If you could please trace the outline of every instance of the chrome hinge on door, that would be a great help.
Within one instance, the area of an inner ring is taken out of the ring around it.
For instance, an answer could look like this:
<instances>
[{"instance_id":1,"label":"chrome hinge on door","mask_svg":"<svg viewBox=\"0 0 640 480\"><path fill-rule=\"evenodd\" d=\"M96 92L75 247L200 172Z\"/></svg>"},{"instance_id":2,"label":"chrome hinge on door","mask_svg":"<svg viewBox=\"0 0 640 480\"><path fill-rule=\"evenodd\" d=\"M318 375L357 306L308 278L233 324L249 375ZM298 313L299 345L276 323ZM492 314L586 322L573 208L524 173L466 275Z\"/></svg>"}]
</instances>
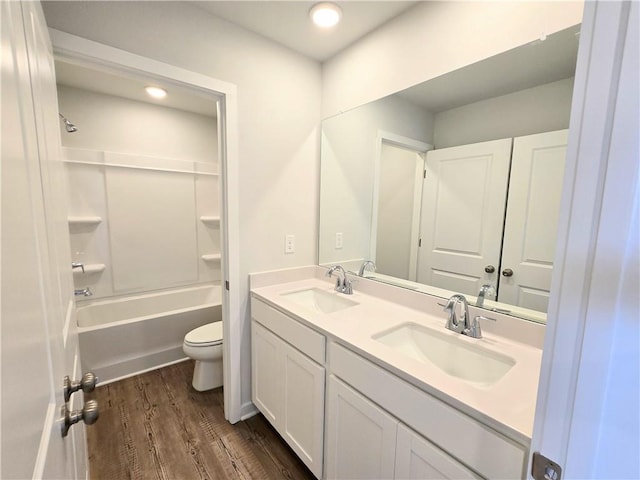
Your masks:
<instances>
[{"instance_id":1,"label":"chrome hinge on door","mask_svg":"<svg viewBox=\"0 0 640 480\"><path fill-rule=\"evenodd\" d=\"M561 480L562 472L561 466L544 456L538 452L534 452L532 464L532 475L535 480Z\"/></svg>"}]
</instances>

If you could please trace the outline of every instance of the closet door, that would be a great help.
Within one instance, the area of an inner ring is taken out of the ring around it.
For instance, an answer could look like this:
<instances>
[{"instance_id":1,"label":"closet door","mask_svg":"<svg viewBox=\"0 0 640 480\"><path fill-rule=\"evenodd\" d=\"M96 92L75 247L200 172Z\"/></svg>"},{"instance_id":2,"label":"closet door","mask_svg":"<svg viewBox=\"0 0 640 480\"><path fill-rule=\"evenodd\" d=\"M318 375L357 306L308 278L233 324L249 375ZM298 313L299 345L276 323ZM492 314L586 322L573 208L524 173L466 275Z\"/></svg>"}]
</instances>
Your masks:
<instances>
[{"instance_id":1,"label":"closet door","mask_svg":"<svg viewBox=\"0 0 640 480\"><path fill-rule=\"evenodd\" d=\"M429 151L426 157L426 177L424 181L421 226L421 244L418 263L418 282L469 295L477 295L483 283L496 283L499 265L512 142L512 138Z\"/></svg>"},{"instance_id":2,"label":"closet door","mask_svg":"<svg viewBox=\"0 0 640 480\"><path fill-rule=\"evenodd\" d=\"M565 163L568 129L514 138L514 144L501 269L498 297L499 301L543 312L547 311L548 300L556 241L558 219Z\"/></svg>"}]
</instances>

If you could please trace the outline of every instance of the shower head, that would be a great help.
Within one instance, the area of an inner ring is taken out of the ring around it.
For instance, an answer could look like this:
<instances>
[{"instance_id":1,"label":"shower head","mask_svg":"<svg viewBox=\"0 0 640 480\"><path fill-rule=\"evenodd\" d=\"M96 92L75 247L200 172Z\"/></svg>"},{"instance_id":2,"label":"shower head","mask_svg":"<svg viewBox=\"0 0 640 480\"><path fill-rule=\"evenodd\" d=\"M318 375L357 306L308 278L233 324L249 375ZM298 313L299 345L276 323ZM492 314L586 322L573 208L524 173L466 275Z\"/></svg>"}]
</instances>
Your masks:
<instances>
[{"instance_id":1,"label":"shower head","mask_svg":"<svg viewBox=\"0 0 640 480\"><path fill-rule=\"evenodd\" d=\"M64 116L60 113L59 114L60 118L61 117L64 122L66 131L70 133L76 132L78 130L76 126L72 123Z\"/></svg>"}]
</instances>

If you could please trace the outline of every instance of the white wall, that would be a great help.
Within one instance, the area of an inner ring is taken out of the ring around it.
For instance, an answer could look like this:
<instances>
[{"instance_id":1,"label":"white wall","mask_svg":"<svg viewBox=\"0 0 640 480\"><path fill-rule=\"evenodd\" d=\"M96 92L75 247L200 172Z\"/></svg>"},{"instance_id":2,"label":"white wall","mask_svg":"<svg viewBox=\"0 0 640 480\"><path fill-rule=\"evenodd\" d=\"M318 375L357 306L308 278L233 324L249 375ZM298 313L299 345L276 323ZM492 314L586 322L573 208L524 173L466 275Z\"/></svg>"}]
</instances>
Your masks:
<instances>
[{"instance_id":1,"label":"white wall","mask_svg":"<svg viewBox=\"0 0 640 480\"><path fill-rule=\"evenodd\" d=\"M320 263L347 263L344 261L368 259L372 254L370 246L375 164L378 134L380 130L427 143L432 142L433 117L430 113L400 97L391 96L323 121L321 178L320 182L322 205L320 212L320 234L319 255ZM344 233L343 249L335 249L335 232Z\"/></svg>"},{"instance_id":2,"label":"white wall","mask_svg":"<svg viewBox=\"0 0 640 480\"><path fill-rule=\"evenodd\" d=\"M563 2L468 2L445 1L441 2L422 2L323 64L323 104L322 113L324 118L396 92L451 71L511 49L581 22L583 3L571 1Z\"/></svg>"},{"instance_id":3,"label":"white wall","mask_svg":"<svg viewBox=\"0 0 640 480\"><path fill-rule=\"evenodd\" d=\"M172 108L89 91L58 84L58 101L61 113L77 126L78 130L72 134L64 132L64 124L60 122L63 147L86 148L116 152L123 152L177 159L213 163L217 163L217 122L215 118Z\"/></svg>"},{"instance_id":4,"label":"white wall","mask_svg":"<svg viewBox=\"0 0 640 480\"><path fill-rule=\"evenodd\" d=\"M47 21L50 27L187 69L238 85L238 109L240 197L240 270L244 284L230 286L242 290L241 298L248 302L248 272L316 263L317 246L317 217L320 103L321 99L321 69L318 63L216 17L187 2L42 2ZM250 402L250 345L248 305L243 303L242 348L243 352L241 370L243 402ZM296 234L296 254L284 254L284 234Z\"/></svg>"},{"instance_id":5,"label":"white wall","mask_svg":"<svg viewBox=\"0 0 640 480\"><path fill-rule=\"evenodd\" d=\"M436 149L504 138L515 137L563 129L568 129L573 89L573 77L562 80L477 102L435 114L433 138Z\"/></svg>"}]
</instances>

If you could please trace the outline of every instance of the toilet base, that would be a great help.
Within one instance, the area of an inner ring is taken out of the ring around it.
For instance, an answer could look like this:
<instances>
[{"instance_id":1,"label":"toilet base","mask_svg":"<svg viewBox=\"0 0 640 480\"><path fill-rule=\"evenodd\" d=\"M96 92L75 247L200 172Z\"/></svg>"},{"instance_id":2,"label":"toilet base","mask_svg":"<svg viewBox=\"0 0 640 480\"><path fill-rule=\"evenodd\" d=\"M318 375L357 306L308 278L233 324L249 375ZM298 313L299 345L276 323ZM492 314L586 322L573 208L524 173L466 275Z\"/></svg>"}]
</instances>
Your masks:
<instances>
[{"instance_id":1,"label":"toilet base","mask_svg":"<svg viewBox=\"0 0 640 480\"><path fill-rule=\"evenodd\" d=\"M215 361L204 361L196 360L193 376L192 385L195 390L200 391L204 391L217 388L223 385L223 375L222 362L221 360Z\"/></svg>"}]
</instances>

